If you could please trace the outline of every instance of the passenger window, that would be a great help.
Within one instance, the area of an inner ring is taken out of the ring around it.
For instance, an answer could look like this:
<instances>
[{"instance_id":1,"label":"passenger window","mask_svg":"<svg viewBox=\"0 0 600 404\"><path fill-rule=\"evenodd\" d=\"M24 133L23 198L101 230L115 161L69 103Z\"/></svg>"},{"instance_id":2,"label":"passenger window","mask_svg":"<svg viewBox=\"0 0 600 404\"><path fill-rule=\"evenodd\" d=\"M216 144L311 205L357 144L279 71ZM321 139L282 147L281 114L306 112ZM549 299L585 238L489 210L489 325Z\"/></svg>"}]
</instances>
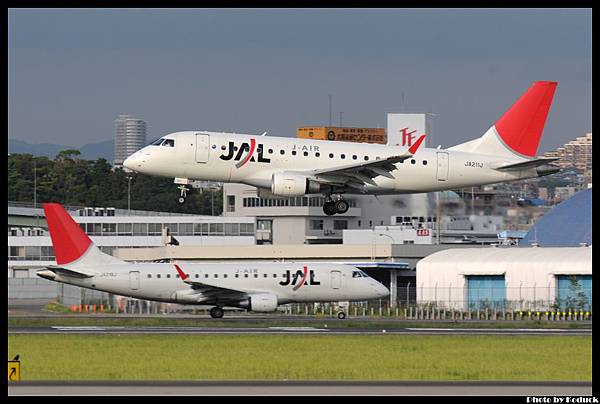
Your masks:
<instances>
[{"instance_id":1,"label":"passenger window","mask_svg":"<svg viewBox=\"0 0 600 404\"><path fill-rule=\"evenodd\" d=\"M224 150L222 151L226 150L226 146L224 145L222 145L221 148L221 150Z\"/></svg>"},{"instance_id":2,"label":"passenger window","mask_svg":"<svg viewBox=\"0 0 600 404\"><path fill-rule=\"evenodd\" d=\"M367 161L369 160L369 157L368 156L364 156L364 160Z\"/></svg>"},{"instance_id":3,"label":"passenger window","mask_svg":"<svg viewBox=\"0 0 600 404\"><path fill-rule=\"evenodd\" d=\"M226 274L224 274L223 277L226 278L229 276Z\"/></svg>"},{"instance_id":4,"label":"passenger window","mask_svg":"<svg viewBox=\"0 0 600 404\"><path fill-rule=\"evenodd\" d=\"M304 156L308 156L308 152L306 151L302 154L304 154Z\"/></svg>"},{"instance_id":5,"label":"passenger window","mask_svg":"<svg viewBox=\"0 0 600 404\"><path fill-rule=\"evenodd\" d=\"M257 278L258 278L258 274L254 274L254 277Z\"/></svg>"},{"instance_id":6,"label":"passenger window","mask_svg":"<svg viewBox=\"0 0 600 404\"><path fill-rule=\"evenodd\" d=\"M320 153L318 152L316 152L315 155L316 157L320 157Z\"/></svg>"},{"instance_id":7,"label":"passenger window","mask_svg":"<svg viewBox=\"0 0 600 404\"><path fill-rule=\"evenodd\" d=\"M355 155L353 155L352 158L353 160L357 160L357 156Z\"/></svg>"},{"instance_id":8,"label":"passenger window","mask_svg":"<svg viewBox=\"0 0 600 404\"><path fill-rule=\"evenodd\" d=\"M247 278L248 278L248 274L244 274L244 277Z\"/></svg>"},{"instance_id":9,"label":"passenger window","mask_svg":"<svg viewBox=\"0 0 600 404\"><path fill-rule=\"evenodd\" d=\"M340 155L341 159L345 159L345 154L342 154Z\"/></svg>"},{"instance_id":10,"label":"passenger window","mask_svg":"<svg viewBox=\"0 0 600 404\"><path fill-rule=\"evenodd\" d=\"M298 153L295 151L296 150L292 151L292 155L294 155L294 156Z\"/></svg>"},{"instance_id":11,"label":"passenger window","mask_svg":"<svg viewBox=\"0 0 600 404\"><path fill-rule=\"evenodd\" d=\"M205 278L208 278L210 276L207 274L205 274Z\"/></svg>"},{"instance_id":12,"label":"passenger window","mask_svg":"<svg viewBox=\"0 0 600 404\"><path fill-rule=\"evenodd\" d=\"M333 152L332 154L331 152L329 155L329 158L333 158L334 156Z\"/></svg>"},{"instance_id":13,"label":"passenger window","mask_svg":"<svg viewBox=\"0 0 600 404\"><path fill-rule=\"evenodd\" d=\"M265 273L263 277L266 278L267 278L268 275Z\"/></svg>"},{"instance_id":14,"label":"passenger window","mask_svg":"<svg viewBox=\"0 0 600 404\"><path fill-rule=\"evenodd\" d=\"M175 143L173 139L165 139L161 146L172 147L174 147L174 143Z\"/></svg>"},{"instance_id":15,"label":"passenger window","mask_svg":"<svg viewBox=\"0 0 600 404\"><path fill-rule=\"evenodd\" d=\"M239 278L239 274L235 274L235 277L238 278Z\"/></svg>"},{"instance_id":16,"label":"passenger window","mask_svg":"<svg viewBox=\"0 0 600 404\"><path fill-rule=\"evenodd\" d=\"M285 154L285 150L281 149L283 150L280 150L280 154L283 155Z\"/></svg>"},{"instance_id":17,"label":"passenger window","mask_svg":"<svg viewBox=\"0 0 600 404\"><path fill-rule=\"evenodd\" d=\"M427 165L427 161L425 160L423 160L423 165Z\"/></svg>"},{"instance_id":18,"label":"passenger window","mask_svg":"<svg viewBox=\"0 0 600 404\"><path fill-rule=\"evenodd\" d=\"M416 160L415 159L411 159L411 164L413 164L413 166L416 162Z\"/></svg>"},{"instance_id":19,"label":"passenger window","mask_svg":"<svg viewBox=\"0 0 600 404\"><path fill-rule=\"evenodd\" d=\"M214 274L214 278L218 278L218 274Z\"/></svg>"},{"instance_id":20,"label":"passenger window","mask_svg":"<svg viewBox=\"0 0 600 404\"><path fill-rule=\"evenodd\" d=\"M170 274L167 274L166 277L169 278L170 278Z\"/></svg>"},{"instance_id":21,"label":"passenger window","mask_svg":"<svg viewBox=\"0 0 600 404\"><path fill-rule=\"evenodd\" d=\"M268 153L271 154L273 154L273 149L268 149Z\"/></svg>"},{"instance_id":22,"label":"passenger window","mask_svg":"<svg viewBox=\"0 0 600 404\"><path fill-rule=\"evenodd\" d=\"M273 274L273 278L276 278L277 276L277 274Z\"/></svg>"},{"instance_id":23,"label":"passenger window","mask_svg":"<svg viewBox=\"0 0 600 404\"><path fill-rule=\"evenodd\" d=\"M199 278L199 274L195 274L195 278Z\"/></svg>"},{"instance_id":24,"label":"passenger window","mask_svg":"<svg viewBox=\"0 0 600 404\"><path fill-rule=\"evenodd\" d=\"M161 275L159 274L157 274L157 278L161 278Z\"/></svg>"},{"instance_id":25,"label":"passenger window","mask_svg":"<svg viewBox=\"0 0 600 404\"><path fill-rule=\"evenodd\" d=\"M147 277L150 278L152 277L151 274L148 274Z\"/></svg>"}]
</instances>

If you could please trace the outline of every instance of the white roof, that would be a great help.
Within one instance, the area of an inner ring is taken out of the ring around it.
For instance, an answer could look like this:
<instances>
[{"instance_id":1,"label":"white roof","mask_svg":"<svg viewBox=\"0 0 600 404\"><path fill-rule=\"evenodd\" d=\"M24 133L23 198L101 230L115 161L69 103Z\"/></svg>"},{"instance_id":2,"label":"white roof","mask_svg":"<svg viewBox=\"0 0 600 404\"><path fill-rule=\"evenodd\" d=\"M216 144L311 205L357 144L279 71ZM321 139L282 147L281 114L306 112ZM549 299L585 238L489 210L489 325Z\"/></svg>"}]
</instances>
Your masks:
<instances>
[{"instance_id":1,"label":"white roof","mask_svg":"<svg viewBox=\"0 0 600 404\"><path fill-rule=\"evenodd\" d=\"M592 247L514 247L510 248L496 247L488 248L460 248L444 250L433 254L419 261L417 265L417 271L424 270L453 270L465 275L470 274L499 274L512 270L524 271L543 270L555 274L592 273Z\"/></svg>"}]
</instances>

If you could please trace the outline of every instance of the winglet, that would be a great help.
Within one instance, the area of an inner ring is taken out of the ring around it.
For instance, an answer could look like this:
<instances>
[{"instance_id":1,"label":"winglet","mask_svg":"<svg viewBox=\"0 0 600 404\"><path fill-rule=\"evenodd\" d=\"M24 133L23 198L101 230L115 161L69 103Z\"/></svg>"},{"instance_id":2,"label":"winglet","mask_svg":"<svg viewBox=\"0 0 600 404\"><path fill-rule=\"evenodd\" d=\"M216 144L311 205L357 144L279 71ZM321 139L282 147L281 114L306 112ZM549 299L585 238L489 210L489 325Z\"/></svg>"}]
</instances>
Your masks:
<instances>
[{"instance_id":1,"label":"winglet","mask_svg":"<svg viewBox=\"0 0 600 404\"><path fill-rule=\"evenodd\" d=\"M183 272L177 264L174 264L175 267L180 276L185 283L186 281L189 276Z\"/></svg>"},{"instance_id":2,"label":"winglet","mask_svg":"<svg viewBox=\"0 0 600 404\"><path fill-rule=\"evenodd\" d=\"M425 133L418 138L418 139L408 150L410 154L415 154L418 149L425 138L426 137Z\"/></svg>"}]
</instances>

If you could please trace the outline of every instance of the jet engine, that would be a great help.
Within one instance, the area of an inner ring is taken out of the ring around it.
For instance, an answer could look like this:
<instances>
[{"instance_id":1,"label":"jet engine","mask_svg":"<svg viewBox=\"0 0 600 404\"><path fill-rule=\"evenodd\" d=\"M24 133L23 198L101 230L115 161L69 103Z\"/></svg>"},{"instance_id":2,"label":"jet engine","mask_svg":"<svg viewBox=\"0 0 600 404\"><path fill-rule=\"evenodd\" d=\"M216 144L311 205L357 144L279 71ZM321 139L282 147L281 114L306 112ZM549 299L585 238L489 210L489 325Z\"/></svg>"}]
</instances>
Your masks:
<instances>
[{"instance_id":1,"label":"jet engine","mask_svg":"<svg viewBox=\"0 0 600 404\"><path fill-rule=\"evenodd\" d=\"M249 296L247 300L241 303L240 306L249 310L249 311L262 312L272 312L277 309L278 303L277 296L273 294L267 293L262 293L260 294L254 294Z\"/></svg>"},{"instance_id":2,"label":"jet engine","mask_svg":"<svg viewBox=\"0 0 600 404\"><path fill-rule=\"evenodd\" d=\"M310 179L304 175L296 173L286 172L281 172L272 174L272 179L271 190L272 194L282 196L301 196L320 192L320 184L317 182Z\"/></svg>"}]
</instances>

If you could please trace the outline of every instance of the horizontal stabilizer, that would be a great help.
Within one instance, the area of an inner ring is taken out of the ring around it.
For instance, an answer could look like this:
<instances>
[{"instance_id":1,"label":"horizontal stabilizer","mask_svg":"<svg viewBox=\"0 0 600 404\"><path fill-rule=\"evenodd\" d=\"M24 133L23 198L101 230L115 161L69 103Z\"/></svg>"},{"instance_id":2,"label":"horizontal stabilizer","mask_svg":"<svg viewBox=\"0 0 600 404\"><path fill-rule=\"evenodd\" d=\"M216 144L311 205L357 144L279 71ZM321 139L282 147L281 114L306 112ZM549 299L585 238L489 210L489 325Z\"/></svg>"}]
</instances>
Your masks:
<instances>
[{"instance_id":1,"label":"horizontal stabilizer","mask_svg":"<svg viewBox=\"0 0 600 404\"><path fill-rule=\"evenodd\" d=\"M48 279L54 278L51 273L55 274L78 278L89 278L95 276L95 273L89 271L68 269L63 267L55 266L46 266L46 270L42 270L37 272L38 276Z\"/></svg>"},{"instance_id":2,"label":"horizontal stabilizer","mask_svg":"<svg viewBox=\"0 0 600 404\"><path fill-rule=\"evenodd\" d=\"M495 168L496 170L505 171L516 171L534 168L544 165L548 164L559 159L560 158L536 158L538 159L529 160L522 162L505 165Z\"/></svg>"}]
</instances>

